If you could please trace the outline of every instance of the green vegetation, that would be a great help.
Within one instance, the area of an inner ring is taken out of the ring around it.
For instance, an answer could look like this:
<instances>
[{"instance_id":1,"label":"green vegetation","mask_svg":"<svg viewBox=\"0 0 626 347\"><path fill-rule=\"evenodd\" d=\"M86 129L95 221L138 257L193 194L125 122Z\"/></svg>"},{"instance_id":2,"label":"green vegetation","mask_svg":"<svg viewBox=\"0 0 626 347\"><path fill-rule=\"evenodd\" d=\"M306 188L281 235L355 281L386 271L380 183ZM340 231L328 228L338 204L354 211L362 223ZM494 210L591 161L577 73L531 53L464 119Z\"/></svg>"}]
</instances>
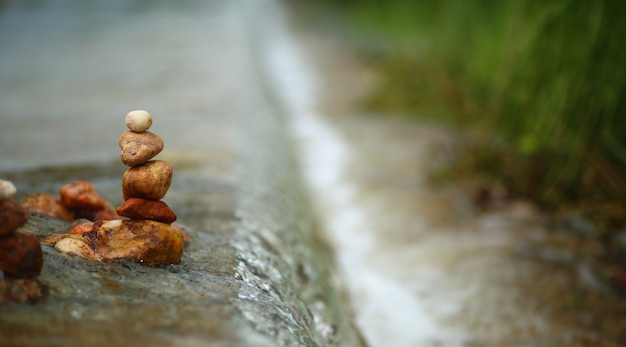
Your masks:
<instances>
[{"instance_id":1,"label":"green vegetation","mask_svg":"<svg viewBox=\"0 0 626 347\"><path fill-rule=\"evenodd\" d=\"M505 185L515 193L530 197L548 207L574 206L582 209L607 228L626 221L626 37L626 1L596 0L452 0L440 1L418 0L325 0L340 17L347 20L351 27L378 41L378 64L385 78L369 101L369 107L409 114L432 116L466 129L472 139L460 167L480 172Z\"/></svg>"}]
</instances>

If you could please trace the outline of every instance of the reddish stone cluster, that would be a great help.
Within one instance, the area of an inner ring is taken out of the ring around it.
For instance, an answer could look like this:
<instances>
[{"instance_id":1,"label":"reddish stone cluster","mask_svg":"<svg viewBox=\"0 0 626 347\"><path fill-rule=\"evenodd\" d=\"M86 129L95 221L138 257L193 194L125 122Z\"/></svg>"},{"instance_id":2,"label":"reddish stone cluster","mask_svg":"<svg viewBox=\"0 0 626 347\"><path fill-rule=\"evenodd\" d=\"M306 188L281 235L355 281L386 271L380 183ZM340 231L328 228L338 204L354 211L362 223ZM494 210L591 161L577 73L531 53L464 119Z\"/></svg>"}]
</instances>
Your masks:
<instances>
[{"instance_id":1,"label":"reddish stone cluster","mask_svg":"<svg viewBox=\"0 0 626 347\"><path fill-rule=\"evenodd\" d=\"M101 220L111 220L120 218L116 212L114 207L100 196L91 182L87 181L74 181L63 186L60 190L60 197L58 200L55 196L48 194L33 194L29 195L22 201L22 205L29 213L45 215L55 218L67 221L73 221L76 219L87 219L92 221Z\"/></svg>"},{"instance_id":2,"label":"reddish stone cluster","mask_svg":"<svg viewBox=\"0 0 626 347\"><path fill-rule=\"evenodd\" d=\"M8 199L0 198L0 269L3 273L4 281L0 285L0 301L29 301L37 299L45 294L36 279L40 274L43 264L43 256L40 241L34 236L17 232L18 228L24 225L28 220L27 212L20 204Z\"/></svg>"}]
</instances>

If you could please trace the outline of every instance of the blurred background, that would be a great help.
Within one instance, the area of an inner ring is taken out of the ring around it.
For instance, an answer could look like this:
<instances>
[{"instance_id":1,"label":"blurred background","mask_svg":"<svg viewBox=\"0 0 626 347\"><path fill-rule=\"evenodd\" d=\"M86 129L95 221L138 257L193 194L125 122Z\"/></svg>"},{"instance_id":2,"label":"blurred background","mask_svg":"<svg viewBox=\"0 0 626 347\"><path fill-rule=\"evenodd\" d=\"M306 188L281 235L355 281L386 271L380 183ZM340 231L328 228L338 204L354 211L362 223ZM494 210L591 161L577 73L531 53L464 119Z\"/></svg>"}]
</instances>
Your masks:
<instances>
[{"instance_id":1,"label":"blurred background","mask_svg":"<svg viewBox=\"0 0 626 347\"><path fill-rule=\"evenodd\" d=\"M374 227L373 251L361 259L364 265L419 300L396 302L383 295L372 300L418 320L411 312L422 310L449 327L460 317L465 331L476 338L465 344L454 341L454 332L429 335L428 324L415 324L417 345L586 346L615 346L624 344L626 276L626 67L626 3L621 1L533 0L507 1L457 0L438 1L368 0L289 0L299 22L295 25L304 32L316 27L325 37L340 37L334 51L353 50L372 78L354 75L351 84L347 82L334 93L346 97L364 81L370 85L355 105L371 126L359 128L349 121L339 120L351 142L369 150L355 166L354 182L366 188L356 196L367 215L359 233ZM362 308L356 301L357 320L374 346L389 338L375 329L393 320L369 307ZM439 164L430 166L428 178L419 183L421 169L441 158L441 145L423 147L436 136L441 128L453 132L455 153ZM468 189L478 213L459 214L461 202L441 203L451 192L441 188L452 181ZM349 275L355 297L376 285ZM328 67L336 76L355 66ZM440 213L436 218L445 223L432 223L435 209ZM390 132L388 124L401 124ZM410 132L415 123L422 131Z\"/></svg>"},{"instance_id":2,"label":"blurred background","mask_svg":"<svg viewBox=\"0 0 626 347\"><path fill-rule=\"evenodd\" d=\"M467 138L463 155L453 170L439 172L443 176L456 173L479 172L498 184L506 186L510 194L530 197L546 208L557 209L566 206L580 209L607 230L623 227L626 216L626 70L626 60L626 3L619 1L536 0L506 1L455 0L443 1L399 0L317 1L293 0L290 2L321 14L316 20L340 26L356 40L362 52L380 74L374 90L362 103L366 110L409 117L428 117L458 128Z\"/></svg>"}]
</instances>

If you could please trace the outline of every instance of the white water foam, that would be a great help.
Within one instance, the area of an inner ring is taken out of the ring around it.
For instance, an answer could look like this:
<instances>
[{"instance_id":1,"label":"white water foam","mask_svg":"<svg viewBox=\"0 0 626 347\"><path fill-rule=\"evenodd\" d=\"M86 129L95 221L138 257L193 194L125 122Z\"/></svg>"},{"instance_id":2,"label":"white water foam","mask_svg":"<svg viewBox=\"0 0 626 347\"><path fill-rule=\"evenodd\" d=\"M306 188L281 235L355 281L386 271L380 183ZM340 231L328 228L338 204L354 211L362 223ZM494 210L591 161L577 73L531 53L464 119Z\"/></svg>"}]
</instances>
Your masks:
<instances>
[{"instance_id":1,"label":"white water foam","mask_svg":"<svg viewBox=\"0 0 626 347\"><path fill-rule=\"evenodd\" d=\"M348 285L352 305L355 311L357 324L368 344L372 346L461 346L465 335L444 327L428 314L426 308L430 303L411 292L410 288L387 274L372 267L368 262L368 257L375 249L377 239L366 222L364 206L360 206L355 196L359 187L345 179L347 166L353 156L351 147L338 131L316 112L318 94L314 77L296 43L287 30L285 23L279 18L272 34L267 37L265 58L276 93L289 114L293 133L296 140L304 175L322 219L329 240L335 249L339 265Z\"/></svg>"}]
</instances>

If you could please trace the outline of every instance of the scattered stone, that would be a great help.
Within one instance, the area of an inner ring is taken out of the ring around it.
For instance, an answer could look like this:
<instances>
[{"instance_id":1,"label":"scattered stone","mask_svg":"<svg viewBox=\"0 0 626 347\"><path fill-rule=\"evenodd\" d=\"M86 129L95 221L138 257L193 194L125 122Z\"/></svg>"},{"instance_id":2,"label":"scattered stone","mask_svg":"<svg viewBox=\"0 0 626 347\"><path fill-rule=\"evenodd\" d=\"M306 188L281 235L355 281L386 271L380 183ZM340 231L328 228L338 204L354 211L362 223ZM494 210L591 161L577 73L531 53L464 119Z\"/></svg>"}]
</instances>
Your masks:
<instances>
[{"instance_id":1,"label":"scattered stone","mask_svg":"<svg viewBox=\"0 0 626 347\"><path fill-rule=\"evenodd\" d=\"M0 199L8 199L12 197L16 194L16 188L12 182L7 180L0 179Z\"/></svg>"},{"instance_id":2,"label":"scattered stone","mask_svg":"<svg viewBox=\"0 0 626 347\"><path fill-rule=\"evenodd\" d=\"M33 278L40 274L43 263L43 257L40 242L35 236L27 235L15 233L11 235L0 237L0 270L4 272L4 278Z\"/></svg>"},{"instance_id":3,"label":"scattered stone","mask_svg":"<svg viewBox=\"0 0 626 347\"><path fill-rule=\"evenodd\" d=\"M0 200L0 237L13 233L16 229L25 224L28 220L27 212L22 206L15 202L10 200Z\"/></svg>"},{"instance_id":4,"label":"scattered stone","mask_svg":"<svg viewBox=\"0 0 626 347\"><path fill-rule=\"evenodd\" d=\"M117 208L117 214L136 220L152 220L168 224L172 224L177 218L175 214L167 204L160 200L148 200L140 198L130 198Z\"/></svg>"},{"instance_id":5,"label":"scattered stone","mask_svg":"<svg viewBox=\"0 0 626 347\"><path fill-rule=\"evenodd\" d=\"M74 221L74 214L68 209L56 198L49 194L30 194L22 201L22 205L29 214L37 214L49 216L53 218L69 221Z\"/></svg>"},{"instance_id":6,"label":"scattered stone","mask_svg":"<svg viewBox=\"0 0 626 347\"><path fill-rule=\"evenodd\" d=\"M87 232L88 232L92 231L94 226L94 222L87 220L80 220L72 225L69 231L70 234L77 234L81 235Z\"/></svg>"},{"instance_id":7,"label":"scattered stone","mask_svg":"<svg viewBox=\"0 0 626 347\"><path fill-rule=\"evenodd\" d=\"M74 181L63 186L60 190L60 202L71 211L90 211L92 212L105 209L106 203L96 191L92 183L88 181Z\"/></svg>"},{"instance_id":8,"label":"scattered stone","mask_svg":"<svg viewBox=\"0 0 626 347\"><path fill-rule=\"evenodd\" d=\"M71 234L69 235L57 235L44 239L43 242L49 244L54 245L55 249L63 253L70 255L75 255L86 259L98 261L104 261L97 253L91 240L85 238L84 235Z\"/></svg>"},{"instance_id":9,"label":"scattered stone","mask_svg":"<svg viewBox=\"0 0 626 347\"><path fill-rule=\"evenodd\" d=\"M44 285L40 284L35 278L5 278L4 281L0 283L0 302L32 302L45 297L48 293L48 288Z\"/></svg>"},{"instance_id":10,"label":"scattered stone","mask_svg":"<svg viewBox=\"0 0 626 347\"><path fill-rule=\"evenodd\" d=\"M19 204L10 200L0 199L0 269L3 273L3 280L0 284L0 302L13 302L18 301L22 302L33 301L44 296L46 292L36 279L41 272L43 264L43 255L39 239L34 236L15 232L18 228L24 225L28 220L27 210ZM6 193L2 196L11 196L16 193L13 186L12 192Z\"/></svg>"},{"instance_id":11,"label":"scattered stone","mask_svg":"<svg viewBox=\"0 0 626 347\"><path fill-rule=\"evenodd\" d=\"M138 132L143 132L149 129L152 124L152 116L147 111L143 110L133 110L126 115L125 121L126 125L131 131Z\"/></svg>"},{"instance_id":12,"label":"scattered stone","mask_svg":"<svg viewBox=\"0 0 626 347\"><path fill-rule=\"evenodd\" d=\"M173 170L167 162L159 160L154 160L141 165L127 169L123 176L122 181L123 199L127 200L133 197L143 198L149 200L159 200L163 198L167 192L170 186L173 174Z\"/></svg>"},{"instance_id":13,"label":"scattered stone","mask_svg":"<svg viewBox=\"0 0 626 347\"><path fill-rule=\"evenodd\" d=\"M114 206L99 196L92 183L88 181L76 181L67 184L62 187L60 191L60 200L49 194L32 194L28 196L22 201L22 205L28 213L44 215L67 221L72 221L76 219L103 220L111 220L121 218L115 211Z\"/></svg>"},{"instance_id":14,"label":"scattered stone","mask_svg":"<svg viewBox=\"0 0 626 347\"><path fill-rule=\"evenodd\" d=\"M132 167L143 164L147 162L161 152L164 146L163 140L157 135L148 131L142 132L127 131L122 134L119 140L119 145L121 152L121 161L127 166Z\"/></svg>"},{"instance_id":15,"label":"scattered stone","mask_svg":"<svg viewBox=\"0 0 626 347\"><path fill-rule=\"evenodd\" d=\"M56 235L43 241L54 245L56 249L63 253L76 255L84 258L106 262L110 262L122 259L126 259L147 265L162 265L179 263L182 257L184 245L184 237L180 230L167 224L149 220L113 220L115 221L96 222L91 231L82 234Z\"/></svg>"}]
</instances>

